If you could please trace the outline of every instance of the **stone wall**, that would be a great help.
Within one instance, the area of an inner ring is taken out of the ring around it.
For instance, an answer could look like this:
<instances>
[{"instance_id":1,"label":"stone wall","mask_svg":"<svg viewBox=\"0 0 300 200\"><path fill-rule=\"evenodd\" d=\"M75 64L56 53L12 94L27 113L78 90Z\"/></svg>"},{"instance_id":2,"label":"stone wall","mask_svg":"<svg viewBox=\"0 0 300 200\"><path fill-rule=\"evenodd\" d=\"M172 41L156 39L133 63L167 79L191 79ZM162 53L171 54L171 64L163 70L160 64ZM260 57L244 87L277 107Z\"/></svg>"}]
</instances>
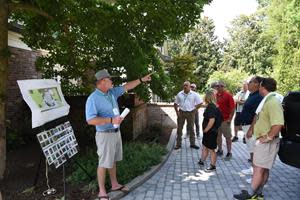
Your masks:
<instances>
[{"instance_id":1,"label":"stone wall","mask_svg":"<svg viewBox=\"0 0 300 200\"><path fill-rule=\"evenodd\" d=\"M148 104L148 127L154 126L158 126L161 128L175 128L177 127L177 123L174 121L173 121L171 116L175 116L176 114L174 109L173 104L161 103L151 103L153 104Z\"/></svg>"},{"instance_id":2,"label":"stone wall","mask_svg":"<svg viewBox=\"0 0 300 200\"><path fill-rule=\"evenodd\" d=\"M121 125L121 130L123 138L123 139L128 140L132 140L136 139L139 135L147 132L148 125L148 121L149 123L147 112L148 114L147 104L142 104L138 106L130 109L130 113L126 117Z\"/></svg>"}]
</instances>

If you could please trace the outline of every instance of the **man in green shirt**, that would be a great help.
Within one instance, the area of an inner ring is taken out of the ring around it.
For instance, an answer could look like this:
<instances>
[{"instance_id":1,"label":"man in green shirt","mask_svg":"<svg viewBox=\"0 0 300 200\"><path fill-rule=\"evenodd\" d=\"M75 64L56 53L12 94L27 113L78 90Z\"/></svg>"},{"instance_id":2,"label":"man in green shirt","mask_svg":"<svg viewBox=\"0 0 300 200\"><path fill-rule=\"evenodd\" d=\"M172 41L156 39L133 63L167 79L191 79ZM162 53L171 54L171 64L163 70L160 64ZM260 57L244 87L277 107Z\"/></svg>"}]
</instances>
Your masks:
<instances>
[{"instance_id":1,"label":"man in green shirt","mask_svg":"<svg viewBox=\"0 0 300 200\"><path fill-rule=\"evenodd\" d=\"M276 97L275 93L273 93L276 89L276 81L272 78L264 78L260 85L259 92L264 98L261 103L258 107L256 112L257 114L256 121L254 125L254 134L256 139L256 143L254 147L253 167L254 171L250 190L249 192L244 190L239 194L233 196L236 197L234 198L243 200L246 199L263 199L262 191L264 186L267 182L269 177L269 171L272 167L274 163L277 153L279 149L279 134L281 129L284 124L283 110L280 101Z\"/></svg>"}]
</instances>

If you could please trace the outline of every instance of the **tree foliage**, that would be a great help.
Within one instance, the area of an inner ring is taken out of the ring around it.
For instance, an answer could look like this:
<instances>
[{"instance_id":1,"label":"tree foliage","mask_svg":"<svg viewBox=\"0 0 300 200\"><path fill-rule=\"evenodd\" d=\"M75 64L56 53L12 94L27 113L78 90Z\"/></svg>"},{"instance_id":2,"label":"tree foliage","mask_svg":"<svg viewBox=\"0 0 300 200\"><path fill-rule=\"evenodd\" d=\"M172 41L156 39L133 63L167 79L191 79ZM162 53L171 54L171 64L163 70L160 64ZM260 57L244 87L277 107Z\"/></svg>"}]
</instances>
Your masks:
<instances>
[{"instance_id":1,"label":"tree foliage","mask_svg":"<svg viewBox=\"0 0 300 200\"><path fill-rule=\"evenodd\" d=\"M211 74L218 69L218 66L221 60L221 44L218 40L214 33L215 27L213 21L207 17L203 17L192 31L186 34L182 39L178 41L174 41L172 46L170 48L171 54L175 55L177 54L181 55L190 54L196 58L196 67L194 73L197 78L196 82L199 89L203 91L209 76Z\"/></svg>"},{"instance_id":2,"label":"tree foliage","mask_svg":"<svg viewBox=\"0 0 300 200\"><path fill-rule=\"evenodd\" d=\"M268 27L268 32L275 41L275 47L278 52L274 59L275 76L278 82L278 88L280 92L284 94L289 91L296 90L300 91L300 73L299 75L300 67L300 12L299 14L300 6L300 2L296 0L272 0L268 9L268 16L269 20Z\"/></svg>"},{"instance_id":3,"label":"tree foliage","mask_svg":"<svg viewBox=\"0 0 300 200\"><path fill-rule=\"evenodd\" d=\"M185 55L177 56L172 59L172 62L168 63L166 69L168 70L171 82L172 82L171 92L173 96L177 94L178 92L182 90L183 85L184 81L196 82L197 80L196 75L195 77L194 72L196 68L196 58L191 55L187 54Z\"/></svg>"},{"instance_id":4,"label":"tree foliage","mask_svg":"<svg viewBox=\"0 0 300 200\"><path fill-rule=\"evenodd\" d=\"M232 93L233 94L237 92L240 88L243 82L249 78L249 76L244 70L236 69L230 69L228 72L227 70L224 74L224 71L215 71L209 78L207 84L207 88L209 88L213 82L220 80L224 81L226 85L226 89Z\"/></svg>"},{"instance_id":5,"label":"tree foliage","mask_svg":"<svg viewBox=\"0 0 300 200\"><path fill-rule=\"evenodd\" d=\"M151 1L123 0L117 1L113 4L108 4L102 1L96 0L75 1L71 0L56 1L46 0L35 0L34 4L49 14L54 19L50 20L33 14L16 13L15 19L24 22L24 29L22 32L26 44L35 49L46 49L50 53L40 58L37 63L39 67L44 73L47 78L54 77L59 75L63 78L62 86L65 93L72 94L86 94L90 89L90 84L93 80L90 75L100 68L107 68L112 74L117 75L126 74L126 78L117 80L118 83L137 78L148 73L149 69L159 72L154 76L154 80L151 84L152 89L160 96L166 96L167 92L163 85L167 86L168 82L161 64L158 59L157 52L153 46L162 44L165 39L178 37L189 30L197 22L203 6L206 0L178 1L169 0L163 1L155 0ZM136 89L141 97L146 97L148 93L145 85Z\"/></svg>"},{"instance_id":6,"label":"tree foliage","mask_svg":"<svg viewBox=\"0 0 300 200\"><path fill-rule=\"evenodd\" d=\"M249 16L242 15L233 20L232 25L228 30L229 32L230 38L227 42L227 44L224 49L224 54L222 64L222 68L232 68L241 69L251 74L269 74L273 71L272 62L272 58L276 52L274 48L274 39L263 34L265 27L265 16L264 11L261 11Z\"/></svg>"}]
</instances>

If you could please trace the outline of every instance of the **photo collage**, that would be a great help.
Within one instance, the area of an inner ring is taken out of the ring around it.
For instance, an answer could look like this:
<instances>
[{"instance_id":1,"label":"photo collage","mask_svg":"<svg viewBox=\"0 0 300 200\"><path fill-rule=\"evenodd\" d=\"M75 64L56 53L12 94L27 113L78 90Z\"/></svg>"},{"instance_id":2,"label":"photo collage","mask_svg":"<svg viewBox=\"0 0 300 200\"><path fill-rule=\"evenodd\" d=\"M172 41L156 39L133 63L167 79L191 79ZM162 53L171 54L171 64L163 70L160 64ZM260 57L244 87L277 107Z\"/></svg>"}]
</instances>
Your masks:
<instances>
[{"instance_id":1,"label":"photo collage","mask_svg":"<svg viewBox=\"0 0 300 200\"><path fill-rule=\"evenodd\" d=\"M53 164L57 168L64 163L78 152L77 148L78 144L75 137L74 132L71 125L69 121L66 122L57 126L56 127L49 130L44 131L36 135L42 148L44 154L46 158L49 165Z\"/></svg>"}]
</instances>

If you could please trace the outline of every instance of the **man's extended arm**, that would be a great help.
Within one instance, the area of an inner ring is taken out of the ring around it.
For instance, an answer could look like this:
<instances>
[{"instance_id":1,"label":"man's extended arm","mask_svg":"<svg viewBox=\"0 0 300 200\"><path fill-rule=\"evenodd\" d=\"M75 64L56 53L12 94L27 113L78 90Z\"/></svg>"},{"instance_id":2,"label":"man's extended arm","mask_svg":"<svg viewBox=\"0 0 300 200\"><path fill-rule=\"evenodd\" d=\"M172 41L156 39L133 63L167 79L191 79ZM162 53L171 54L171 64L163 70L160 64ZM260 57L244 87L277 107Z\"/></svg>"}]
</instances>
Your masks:
<instances>
[{"instance_id":1,"label":"man's extended arm","mask_svg":"<svg viewBox=\"0 0 300 200\"><path fill-rule=\"evenodd\" d=\"M146 82L151 81L151 77L152 73L149 74L139 79L134 80L129 82L124 85L124 89L127 91L133 89L137 86L143 82Z\"/></svg>"}]
</instances>

